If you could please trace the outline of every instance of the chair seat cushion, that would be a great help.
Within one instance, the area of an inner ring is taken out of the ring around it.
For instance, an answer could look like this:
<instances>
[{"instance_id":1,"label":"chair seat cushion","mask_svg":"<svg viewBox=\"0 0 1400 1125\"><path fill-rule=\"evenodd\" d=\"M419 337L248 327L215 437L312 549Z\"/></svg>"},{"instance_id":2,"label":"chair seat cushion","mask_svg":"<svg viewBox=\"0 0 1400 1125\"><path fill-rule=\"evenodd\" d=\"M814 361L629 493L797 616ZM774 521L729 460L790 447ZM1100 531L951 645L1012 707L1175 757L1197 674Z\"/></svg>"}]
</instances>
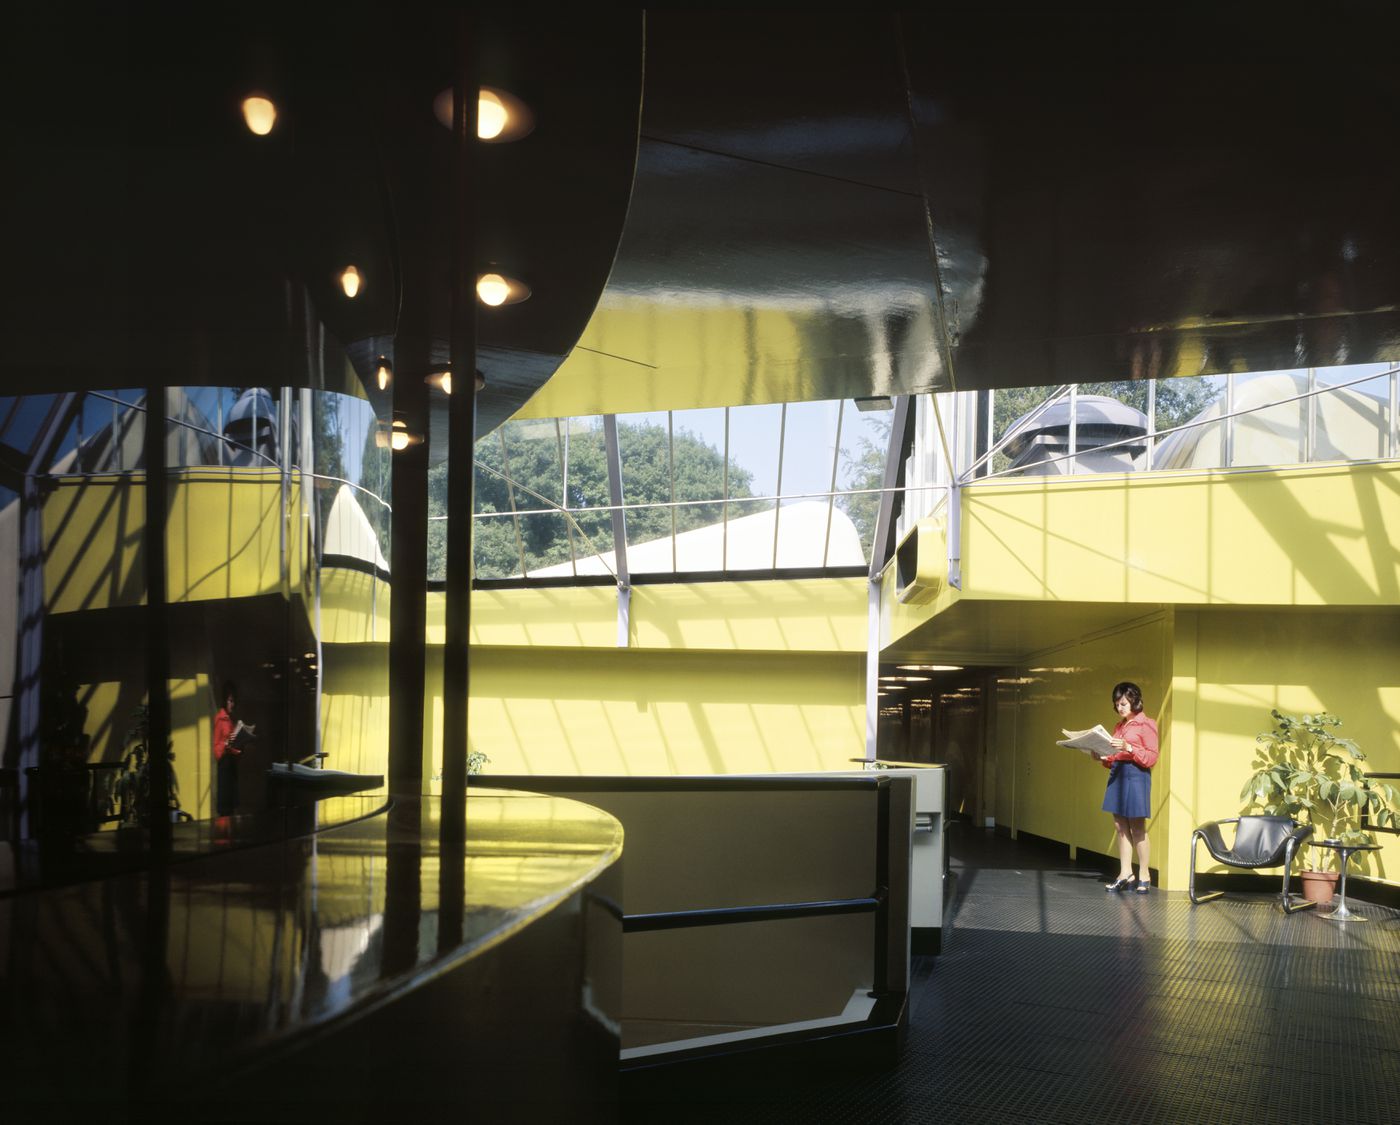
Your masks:
<instances>
[{"instance_id":1,"label":"chair seat cushion","mask_svg":"<svg viewBox=\"0 0 1400 1125\"><path fill-rule=\"evenodd\" d=\"M1244 816L1239 818L1232 846L1225 843L1221 822L1209 822L1196 829L1196 833L1205 843L1212 856L1220 863L1235 867L1250 868L1279 866L1284 862L1290 838L1300 840L1312 831L1310 826L1299 825L1289 817L1267 816Z\"/></svg>"}]
</instances>

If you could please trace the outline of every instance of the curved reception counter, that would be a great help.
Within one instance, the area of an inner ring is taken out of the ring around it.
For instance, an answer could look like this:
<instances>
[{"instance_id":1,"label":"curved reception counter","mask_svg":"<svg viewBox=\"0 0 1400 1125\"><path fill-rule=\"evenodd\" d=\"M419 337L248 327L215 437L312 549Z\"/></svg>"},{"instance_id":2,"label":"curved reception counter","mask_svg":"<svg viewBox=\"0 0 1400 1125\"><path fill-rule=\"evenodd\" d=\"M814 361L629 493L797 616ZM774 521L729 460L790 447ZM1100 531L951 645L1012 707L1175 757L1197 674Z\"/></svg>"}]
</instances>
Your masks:
<instances>
[{"instance_id":1,"label":"curved reception counter","mask_svg":"<svg viewBox=\"0 0 1400 1125\"><path fill-rule=\"evenodd\" d=\"M467 804L467 844L441 847L435 798L396 802L350 797L321 801L314 830L286 835L253 824L179 826L170 862L111 863L116 833L96 837L90 864L68 857L62 880L13 878L0 891L0 1079L6 1123L76 1119L201 1121L610 1120L615 1116L621 925L610 908L623 837L619 820L575 799L514 791L472 791Z\"/></svg>"}]
</instances>

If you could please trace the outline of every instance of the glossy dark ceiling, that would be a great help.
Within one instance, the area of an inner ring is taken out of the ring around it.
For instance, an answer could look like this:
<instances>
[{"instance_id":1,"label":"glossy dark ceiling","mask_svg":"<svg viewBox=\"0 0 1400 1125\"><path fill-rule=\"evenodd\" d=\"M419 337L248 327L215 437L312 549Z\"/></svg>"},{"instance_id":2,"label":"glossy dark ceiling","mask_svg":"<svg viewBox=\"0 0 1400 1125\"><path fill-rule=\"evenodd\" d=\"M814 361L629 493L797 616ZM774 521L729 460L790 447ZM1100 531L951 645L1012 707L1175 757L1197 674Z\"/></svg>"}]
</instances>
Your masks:
<instances>
[{"instance_id":1,"label":"glossy dark ceiling","mask_svg":"<svg viewBox=\"0 0 1400 1125\"><path fill-rule=\"evenodd\" d=\"M534 135L484 152L480 257L531 282L532 300L481 316L482 431L523 404L537 416L1334 364L1400 357L1400 191L1396 68L1373 5L1152 8L959 7L915 13L675 11L647 13L560 9L494 19L483 32L483 80L514 90L536 110ZM259 9L160 5L21 6L6 37L13 129L7 202L6 380L20 387L139 385L152 379L233 385L334 380L411 337L428 362L447 359L447 245L460 202L447 189L450 136L426 110L451 80L456 46L449 9L350 4ZM285 127L263 144L244 132L235 107L251 81L286 99ZM308 366L306 322L320 320L343 350L322 373ZM346 260L362 265L366 291L348 305L333 280Z\"/></svg>"},{"instance_id":2,"label":"glossy dark ceiling","mask_svg":"<svg viewBox=\"0 0 1400 1125\"><path fill-rule=\"evenodd\" d=\"M920 14L659 12L649 15L646 91L637 179L616 267L580 347L528 410L540 415L1206 373L1400 358L1400 194L1396 172L1397 78L1372 6L1073 9L1045 6L938 6Z\"/></svg>"},{"instance_id":3,"label":"glossy dark ceiling","mask_svg":"<svg viewBox=\"0 0 1400 1125\"><path fill-rule=\"evenodd\" d=\"M7 270L17 295L6 306L7 380L48 389L178 384L343 386L360 382L388 410L371 377L379 354L393 359L402 378L420 378L449 359L452 227L471 205L452 191L453 135L433 116L433 98L453 85L464 43L457 10L448 5L350 3L339 5L60 5L21 12L8 34L10 107L26 109L11 155L13 193L6 206ZM533 109L536 129L518 143L481 145L476 215L478 264L528 281L534 295L523 304L480 311L477 361L489 384L478 400L483 431L506 418L555 371L588 319L611 267L631 187L640 107L643 48L641 12L572 14L561 9L542 23L528 12L476 18L481 82L508 90ZM244 126L238 105L252 91L269 95L280 110L273 134L255 138ZM353 262L365 280L358 298L345 298L337 276ZM445 400L435 394L433 432L445 416Z\"/></svg>"}]
</instances>

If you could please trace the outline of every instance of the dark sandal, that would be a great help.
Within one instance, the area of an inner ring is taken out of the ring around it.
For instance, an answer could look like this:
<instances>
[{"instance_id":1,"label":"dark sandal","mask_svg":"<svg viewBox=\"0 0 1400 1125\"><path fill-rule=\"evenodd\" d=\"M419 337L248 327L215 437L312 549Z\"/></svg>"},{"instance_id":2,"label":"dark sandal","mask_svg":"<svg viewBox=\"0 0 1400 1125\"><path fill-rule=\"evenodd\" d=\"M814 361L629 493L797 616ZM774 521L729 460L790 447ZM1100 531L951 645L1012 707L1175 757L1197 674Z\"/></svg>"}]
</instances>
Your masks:
<instances>
[{"instance_id":1,"label":"dark sandal","mask_svg":"<svg viewBox=\"0 0 1400 1125\"><path fill-rule=\"evenodd\" d=\"M1137 894L1144 895L1149 894L1152 888L1149 880L1138 880L1135 890Z\"/></svg>"},{"instance_id":2,"label":"dark sandal","mask_svg":"<svg viewBox=\"0 0 1400 1125\"><path fill-rule=\"evenodd\" d=\"M1125 877L1119 879L1112 883L1105 885L1105 890L1110 893L1115 893L1131 889L1135 883L1133 877Z\"/></svg>"}]
</instances>

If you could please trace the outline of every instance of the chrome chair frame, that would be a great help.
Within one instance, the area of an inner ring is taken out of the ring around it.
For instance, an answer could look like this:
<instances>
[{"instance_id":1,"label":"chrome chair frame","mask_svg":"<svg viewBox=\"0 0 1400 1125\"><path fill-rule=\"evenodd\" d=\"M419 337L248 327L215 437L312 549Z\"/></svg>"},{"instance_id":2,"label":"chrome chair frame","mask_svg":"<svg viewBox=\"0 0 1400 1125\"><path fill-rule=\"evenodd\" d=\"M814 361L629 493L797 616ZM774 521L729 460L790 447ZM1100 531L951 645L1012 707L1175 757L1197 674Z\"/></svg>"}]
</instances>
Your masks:
<instances>
[{"instance_id":1,"label":"chrome chair frame","mask_svg":"<svg viewBox=\"0 0 1400 1125\"><path fill-rule=\"evenodd\" d=\"M1191 847L1191 862L1188 886L1188 895L1192 904L1197 905L1219 897L1225 892L1219 891L1198 895L1195 888L1196 876L1196 848L1198 841L1203 841L1214 859L1223 865L1249 869L1283 865L1283 880L1280 904L1284 913L1289 914L1315 907L1312 901L1292 902L1289 890L1292 862L1298 847L1313 831L1312 825L1302 824L1285 817L1249 816L1224 819L1203 824L1193 831ZM1246 855L1225 846L1221 826L1235 823L1237 843L1239 838L1239 824L1244 821L1274 821L1281 833L1276 845L1268 852ZM1286 832L1281 832L1285 825L1290 826Z\"/></svg>"}]
</instances>

